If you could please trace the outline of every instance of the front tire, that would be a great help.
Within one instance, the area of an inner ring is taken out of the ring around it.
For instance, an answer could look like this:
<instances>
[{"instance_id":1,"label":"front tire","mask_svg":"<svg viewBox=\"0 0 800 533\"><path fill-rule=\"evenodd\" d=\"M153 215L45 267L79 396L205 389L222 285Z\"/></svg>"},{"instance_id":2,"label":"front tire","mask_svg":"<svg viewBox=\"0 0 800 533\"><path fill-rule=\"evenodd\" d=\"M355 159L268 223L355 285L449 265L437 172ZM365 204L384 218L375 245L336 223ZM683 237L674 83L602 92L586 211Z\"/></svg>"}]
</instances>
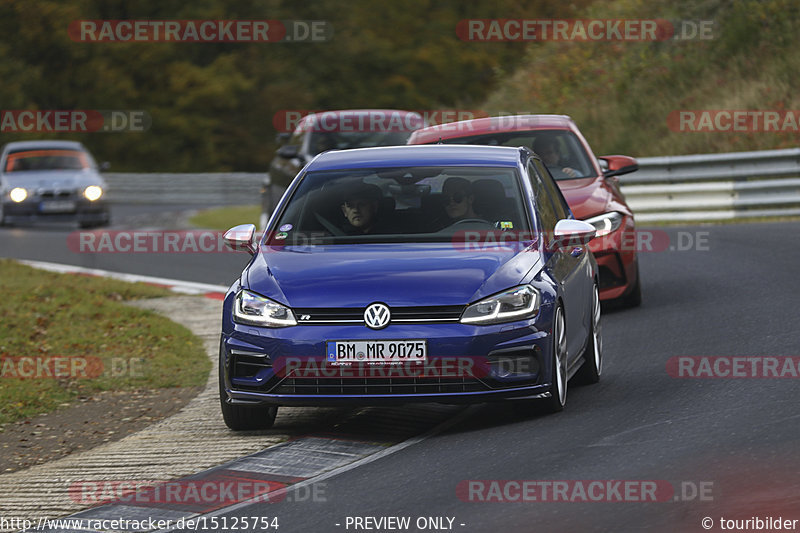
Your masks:
<instances>
[{"instance_id":1,"label":"front tire","mask_svg":"<svg viewBox=\"0 0 800 533\"><path fill-rule=\"evenodd\" d=\"M575 377L577 382L584 384L592 384L597 383L600 379L603 365L602 342L601 308L599 298L599 292L596 284L593 289L592 317L588 343L583 356L585 360Z\"/></svg>"},{"instance_id":2,"label":"front tire","mask_svg":"<svg viewBox=\"0 0 800 533\"><path fill-rule=\"evenodd\" d=\"M273 426L277 413L277 406L248 406L236 405L228 403L228 398L224 384L224 360L223 353L224 347L220 343L219 372L219 393L220 403L223 419L227 427L234 431L257 430L269 429Z\"/></svg>"},{"instance_id":3,"label":"front tire","mask_svg":"<svg viewBox=\"0 0 800 533\"><path fill-rule=\"evenodd\" d=\"M562 307L558 306L555 311L551 336L553 337L551 380L550 390L550 397L543 401L543 407L550 413L561 412L564 408L566 403L568 379L567 374L567 341L564 317Z\"/></svg>"}]
</instances>

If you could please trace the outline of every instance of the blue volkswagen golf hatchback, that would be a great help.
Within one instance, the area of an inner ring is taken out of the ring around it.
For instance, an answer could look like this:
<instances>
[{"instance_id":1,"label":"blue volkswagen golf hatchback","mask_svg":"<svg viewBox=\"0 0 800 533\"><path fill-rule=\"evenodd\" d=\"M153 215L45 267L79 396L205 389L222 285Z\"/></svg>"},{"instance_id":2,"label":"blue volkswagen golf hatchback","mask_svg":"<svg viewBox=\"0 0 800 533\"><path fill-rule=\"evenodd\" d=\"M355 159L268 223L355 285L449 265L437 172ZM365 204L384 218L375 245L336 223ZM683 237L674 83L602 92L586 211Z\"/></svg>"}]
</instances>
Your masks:
<instances>
[{"instance_id":1,"label":"blue volkswagen golf hatchback","mask_svg":"<svg viewBox=\"0 0 800 533\"><path fill-rule=\"evenodd\" d=\"M225 233L226 244L253 256L224 299L219 365L221 410L227 426L239 430L271 427L279 406L429 402L453 403L513 400L525 407L537 404L552 412L564 409L569 379L596 383L603 367L597 266L587 244L595 235L595 227L575 219L540 158L525 148L441 145L331 150L316 157L294 179L259 240L252 225L240 225Z\"/></svg>"}]
</instances>

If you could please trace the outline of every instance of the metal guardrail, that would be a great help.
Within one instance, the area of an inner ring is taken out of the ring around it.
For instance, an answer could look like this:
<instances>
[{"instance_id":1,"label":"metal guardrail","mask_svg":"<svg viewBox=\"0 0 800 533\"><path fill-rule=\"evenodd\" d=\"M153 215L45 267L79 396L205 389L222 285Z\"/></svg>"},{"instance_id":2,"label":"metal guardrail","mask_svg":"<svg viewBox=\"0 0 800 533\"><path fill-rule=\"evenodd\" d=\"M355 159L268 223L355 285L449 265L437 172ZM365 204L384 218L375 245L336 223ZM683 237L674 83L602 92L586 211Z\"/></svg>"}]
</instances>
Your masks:
<instances>
[{"instance_id":1,"label":"metal guardrail","mask_svg":"<svg viewBox=\"0 0 800 533\"><path fill-rule=\"evenodd\" d=\"M639 222L668 221L715 221L757 217L800 216L800 147L795 149L640 158L638 171L620 178L621 187ZM265 173L219 173L187 174L165 173L106 173L110 202L133 203L219 205L260 204L260 190L269 176ZM280 197L281 189L273 194L275 202Z\"/></svg>"},{"instance_id":2,"label":"metal guardrail","mask_svg":"<svg viewBox=\"0 0 800 533\"><path fill-rule=\"evenodd\" d=\"M259 204L262 185L268 177L268 173L103 173L109 188L108 198L110 202L121 203L223 205L236 205Z\"/></svg>"},{"instance_id":3,"label":"metal guardrail","mask_svg":"<svg viewBox=\"0 0 800 533\"><path fill-rule=\"evenodd\" d=\"M620 177L621 188L638 222L667 221L714 221L761 217L800 216L800 148L793 149L643 158L638 159L640 171Z\"/></svg>"}]
</instances>

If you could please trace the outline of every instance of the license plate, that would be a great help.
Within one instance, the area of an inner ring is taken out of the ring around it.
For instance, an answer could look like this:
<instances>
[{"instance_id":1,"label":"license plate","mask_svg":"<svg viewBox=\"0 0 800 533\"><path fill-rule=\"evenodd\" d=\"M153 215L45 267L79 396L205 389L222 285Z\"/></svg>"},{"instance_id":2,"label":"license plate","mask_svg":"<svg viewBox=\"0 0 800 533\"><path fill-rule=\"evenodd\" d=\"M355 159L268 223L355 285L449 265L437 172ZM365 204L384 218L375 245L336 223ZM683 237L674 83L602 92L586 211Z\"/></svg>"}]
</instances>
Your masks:
<instances>
[{"instance_id":1,"label":"license plate","mask_svg":"<svg viewBox=\"0 0 800 533\"><path fill-rule=\"evenodd\" d=\"M41 212L53 213L54 212L73 212L76 208L76 204L74 201L66 200L55 200L53 201L42 201L39 207Z\"/></svg>"},{"instance_id":2,"label":"license plate","mask_svg":"<svg viewBox=\"0 0 800 533\"><path fill-rule=\"evenodd\" d=\"M333 363L350 363L354 362L373 363L388 363L423 362L427 360L427 342L423 340L371 340L369 341L333 341L327 342L327 361Z\"/></svg>"}]
</instances>

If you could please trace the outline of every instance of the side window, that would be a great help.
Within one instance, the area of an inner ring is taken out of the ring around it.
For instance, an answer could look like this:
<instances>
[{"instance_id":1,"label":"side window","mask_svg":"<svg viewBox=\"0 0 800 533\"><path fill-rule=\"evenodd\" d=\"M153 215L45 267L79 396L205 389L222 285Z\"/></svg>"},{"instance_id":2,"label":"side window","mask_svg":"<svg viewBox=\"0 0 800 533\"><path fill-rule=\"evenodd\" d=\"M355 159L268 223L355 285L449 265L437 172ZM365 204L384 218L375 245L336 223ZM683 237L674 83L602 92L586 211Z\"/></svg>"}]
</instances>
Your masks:
<instances>
[{"instance_id":1,"label":"side window","mask_svg":"<svg viewBox=\"0 0 800 533\"><path fill-rule=\"evenodd\" d=\"M552 196L547 189L539 172L529 162L528 167L528 171L532 187L534 191L538 215L541 221L541 229L546 233L552 235L556 224L559 219L550 197Z\"/></svg>"},{"instance_id":2,"label":"side window","mask_svg":"<svg viewBox=\"0 0 800 533\"><path fill-rule=\"evenodd\" d=\"M546 168L542 162L538 160L533 160L533 162L540 174L542 179L543 185L547 191L554 205L555 213L559 220L571 217L570 216L570 210L564 199L560 190L551 176L546 170Z\"/></svg>"}]
</instances>

